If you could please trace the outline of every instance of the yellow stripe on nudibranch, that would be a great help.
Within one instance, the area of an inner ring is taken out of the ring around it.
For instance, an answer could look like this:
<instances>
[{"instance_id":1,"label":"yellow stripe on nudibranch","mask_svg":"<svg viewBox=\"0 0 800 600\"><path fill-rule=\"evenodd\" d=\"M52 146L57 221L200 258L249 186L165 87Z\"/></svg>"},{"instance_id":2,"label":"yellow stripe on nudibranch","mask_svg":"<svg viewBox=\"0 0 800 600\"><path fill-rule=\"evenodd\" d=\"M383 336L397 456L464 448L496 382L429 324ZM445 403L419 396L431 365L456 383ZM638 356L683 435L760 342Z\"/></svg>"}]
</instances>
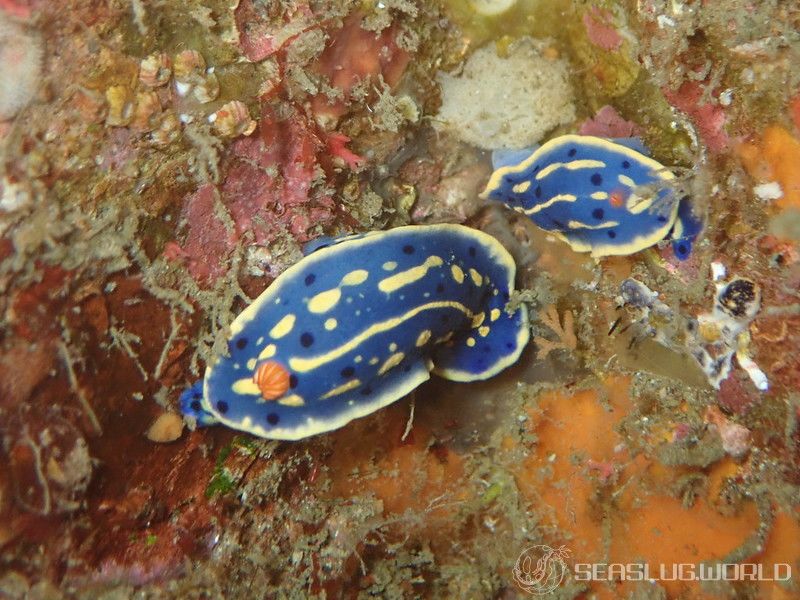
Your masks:
<instances>
[{"instance_id":1,"label":"yellow stripe on nudibranch","mask_svg":"<svg viewBox=\"0 0 800 600\"><path fill-rule=\"evenodd\" d=\"M275 344L269 344L264 348L258 356L259 360L264 360L272 357L276 354L277 348Z\"/></svg>"},{"instance_id":2,"label":"yellow stripe on nudibranch","mask_svg":"<svg viewBox=\"0 0 800 600\"><path fill-rule=\"evenodd\" d=\"M324 324L324 328L328 331L332 331L333 330L337 327L338 323L336 319L334 318L330 318L326 320Z\"/></svg>"},{"instance_id":3,"label":"yellow stripe on nudibranch","mask_svg":"<svg viewBox=\"0 0 800 600\"><path fill-rule=\"evenodd\" d=\"M652 195L646 198L643 198L635 194L631 194L626 203L626 209L632 214L639 214L650 208L653 204L657 196L656 195Z\"/></svg>"},{"instance_id":4,"label":"yellow stripe on nudibranch","mask_svg":"<svg viewBox=\"0 0 800 600\"><path fill-rule=\"evenodd\" d=\"M530 188L531 184L530 180L526 180L513 186L512 191L517 194L522 194L526 192Z\"/></svg>"},{"instance_id":5,"label":"yellow stripe on nudibranch","mask_svg":"<svg viewBox=\"0 0 800 600\"><path fill-rule=\"evenodd\" d=\"M574 202L577 200L577 196L570 194L559 194L543 202L523 211L525 215L530 215L535 214L559 202Z\"/></svg>"},{"instance_id":6,"label":"yellow stripe on nudibranch","mask_svg":"<svg viewBox=\"0 0 800 600\"><path fill-rule=\"evenodd\" d=\"M362 284L367 280L369 275L367 271L362 269L357 269L346 274L341 280L339 286L319 293L312 297L308 302L308 308L312 313L321 314L329 311L335 307L341 299L342 293L339 287L348 286L356 286Z\"/></svg>"},{"instance_id":7,"label":"yellow stripe on nudibranch","mask_svg":"<svg viewBox=\"0 0 800 600\"><path fill-rule=\"evenodd\" d=\"M415 344L417 347L421 347L425 345L430 339L432 335L432 331L427 329L421 332L418 337Z\"/></svg>"},{"instance_id":8,"label":"yellow stripe on nudibranch","mask_svg":"<svg viewBox=\"0 0 800 600\"><path fill-rule=\"evenodd\" d=\"M345 275L342 279L340 285L343 286L354 286L359 285L363 283L367 280L369 275L368 271L362 269L358 269L350 272Z\"/></svg>"},{"instance_id":9,"label":"yellow stripe on nudibranch","mask_svg":"<svg viewBox=\"0 0 800 600\"><path fill-rule=\"evenodd\" d=\"M277 403L282 405L296 407L304 406L305 402L303 398L297 394L293 394L279 399L278 398Z\"/></svg>"},{"instance_id":10,"label":"yellow stripe on nudibranch","mask_svg":"<svg viewBox=\"0 0 800 600\"><path fill-rule=\"evenodd\" d=\"M234 382L230 389L235 393L241 395L251 395L261 397L261 391L258 385L254 382L252 376L244 379L240 379Z\"/></svg>"},{"instance_id":11,"label":"yellow stripe on nudibranch","mask_svg":"<svg viewBox=\"0 0 800 600\"><path fill-rule=\"evenodd\" d=\"M407 285L409 285L423 278L431 268L440 266L445 263L440 256L429 256L423 264L409 269L384 279L379 282L378 287L383 292L390 293Z\"/></svg>"},{"instance_id":12,"label":"yellow stripe on nudibranch","mask_svg":"<svg viewBox=\"0 0 800 600\"><path fill-rule=\"evenodd\" d=\"M597 160L585 159L564 163L560 162L552 163L543 168L536 174L535 179L538 181L543 179L555 171L562 168L569 170L576 170L598 168L604 168L607 166L605 162Z\"/></svg>"},{"instance_id":13,"label":"yellow stripe on nudibranch","mask_svg":"<svg viewBox=\"0 0 800 600\"><path fill-rule=\"evenodd\" d=\"M400 364L405 357L405 354L402 352L398 352L391 355L381 366L378 371L378 375L383 375L392 368Z\"/></svg>"},{"instance_id":14,"label":"yellow stripe on nudibranch","mask_svg":"<svg viewBox=\"0 0 800 600\"><path fill-rule=\"evenodd\" d=\"M294 326L297 317L292 313L286 315L270 330L269 335L272 339L279 339L290 333Z\"/></svg>"},{"instance_id":15,"label":"yellow stripe on nudibranch","mask_svg":"<svg viewBox=\"0 0 800 600\"><path fill-rule=\"evenodd\" d=\"M617 178L620 183L630 188L634 188L638 186L632 178L628 176L623 174L619 174Z\"/></svg>"},{"instance_id":16,"label":"yellow stripe on nudibranch","mask_svg":"<svg viewBox=\"0 0 800 600\"><path fill-rule=\"evenodd\" d=\"M358 379L354 379L347 382L332 389L323 395L322 394L321 399L325 399L339 395L356 388L361 385L361 381Z\"/></svg>"},{"instance_id":17,"label":"yellow stripe on nudibranch","mask_svg":"<svg viewBox=\"0 0 800 600\"><path fill-rule=\"evenodd\" d=\"M336 306L341 298L341 291L338 287L318 293L309 300L308 305L309 311L316 314L319 314L327 312Z\"/></svg>"},{"instance_id":18,"label":"yellow stripe on nudibranch","mask_svg":"<svg viewBox=\"0 0 800 600\"><path fill-rule=\"evenodd\" d=\"M474 268L470 268L469 271L470 277L475 285L477 286L481 286L483 282L483 279L481 275Z\"/></svg>"},{"instance_id":19,"label":"yellow stripe on nudibranch","mask_svg":"<svg viewBox=\"0 0 800 600\"><path fill-rule=\"evenodd\" d=\"M570 220L567 225L569 229L580 229L597 230L610 228L618 226L620 223L617 221L606 221L595 225L591 225L578 221L574 220Z\"/></svg>"},{"instance_id":20,"label":"yellow stripe on nudibranch","mask_svg":"<svg viewBox=\"0 0 800 600\"><path fill-rule=\"evenodd\" d=\"M494 308L493 308L490 313L490 320L493 322L497 320L501 315L501 313L500 309Z\"/></svg>"},{"instance_id":21,"label":"yellow stripe on nudibranch","mask_svg":"<svg viewBox=\"0 0 800 600\"><path fill-rule=\"evenodd\" d=\"M292 370L301 373L306 373L345 355L373 336L394 329L424 311L445 308L451 308L461 312L470 320L474 316L471 310L461 303L453 301L438 301L419 305L399 316L375 323L343 344L319 356L308 358L293 357L289 358L289 365Z\"/></svg>"},{"instance_id":22,"label":"yellow stripe on nudibranch","mask_svg":"<svg viewBox=\"0 0 800 600\"><path fill-rule=\"evenodd\" d=\"M590 194L590 198L597 200L606 200L609 198L609 194L606 192L601 191L597 191Z\"/></svg>"},{"instance_id":23,"label":"yellow stripe on nudibranch","mask_svg":"<svg viewBox=\"0 0 800 600\"><path fill-rule=\"evenodd\" d=\"M383 270L390 271L394 270L398 265L398 263L394 261L388 261L382 264L382 266Z\"/></svg>"},{"instance_id":24,"label":"yellow stripe on nudibranch","mask_svg":"<svg viewBox=\"0 0 800 600\"><path fill-rule=\"evenodd\" d=\"M463 283L465 277L462 269L457 265L453 264L451 267L451 273L454 280L459 284Z\"/></svg>"},{"instance_id":25,"label":"yellow stripe on nudibranch","mask_svg":"<svg viewBox=\"0 0 800 600\"><path fill-rule=\"evenodd\" d=\"M607 256L623 256L632 254L655 244L664 239L672 228L677 214L679 203L676 202L672 208L671 213L663 227L655 230L645 235L638 236L626 244L599 244L591 245L581 240L560 235L558 232L551 232L564 241L576 252L590 252L592 256L596 257Z\"/></svg>"}]
</instances>

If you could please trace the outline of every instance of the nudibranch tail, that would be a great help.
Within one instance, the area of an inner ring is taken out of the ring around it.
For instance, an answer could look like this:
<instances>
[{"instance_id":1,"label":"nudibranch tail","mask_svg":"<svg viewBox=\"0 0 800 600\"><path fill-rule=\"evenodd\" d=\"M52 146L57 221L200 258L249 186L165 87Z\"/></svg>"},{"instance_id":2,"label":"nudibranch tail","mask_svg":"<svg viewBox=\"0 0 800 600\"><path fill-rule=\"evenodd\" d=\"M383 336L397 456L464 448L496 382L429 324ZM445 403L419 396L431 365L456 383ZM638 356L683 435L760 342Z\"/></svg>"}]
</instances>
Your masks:
<instances>
[{"instance_id":1,"label":"nudibranch tail","mask_svg":"<svg viewBox=\"0 0 800 600\"><path fill-rule=\"evenodd\" d=\"M180 408L182 413L186 416L194 418L199 426L206 426L218 423L218 421L211 412L208 411L203 400L203 380L198 380L181 394L180 399Z\"/></svg>"},{"instance_id":2,"label":"nudibranch tail","mask_svg":"<svg viewBox=\"0 0 800 600\"><path fill-rule=\"evenodd\" d=\"M551 140L514 164L507 164L515 155L510 152L499 153L496 161L505 164L494 171L481 197L502 202L514 210L530 217L535 224L562 239L578 252L589 252L595 257L632 254L655 244L665 238L673 228L678 217L679 205L675 174L639 150L644 149L640 141L634 138L616 141L590 136L566 135ZM684 227L692 227L694 237L700 231L693 224L683 223Z\"/></svg>"}]
</instances>

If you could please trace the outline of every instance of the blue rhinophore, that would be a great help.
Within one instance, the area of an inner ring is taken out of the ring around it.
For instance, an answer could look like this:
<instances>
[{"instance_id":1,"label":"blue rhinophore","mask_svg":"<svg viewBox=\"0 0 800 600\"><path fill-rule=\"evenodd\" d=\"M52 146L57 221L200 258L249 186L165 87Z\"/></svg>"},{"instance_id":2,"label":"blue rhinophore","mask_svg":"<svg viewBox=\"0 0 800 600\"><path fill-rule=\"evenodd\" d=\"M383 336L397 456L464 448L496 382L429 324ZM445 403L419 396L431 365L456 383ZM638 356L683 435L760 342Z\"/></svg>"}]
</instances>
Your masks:
<instances>
[{"instance_id":1,"label":"blue rhinophore","mask_svg":"<svg viewBox=\"0 0 800 600\"><path fill-rule=\"evenodd\" d=\"M511 208L530 217L535 224L567 242L577 252L591 252L592 256L628 255L653 245L674 232L676 256L681 259L688 257L693 241L702 228L702 222L693 212L688 198L681 194L673 172L644 154L645 148L638 139L611 140L590 136L566 135L551 140L532 151L501 151L492 156L497 166L482 196L502 202Z\"/></svg>"},{"instance_id":2,"label":"blue rhinophore","mask_svg":"<svg viewBox=\"0 0 800 600\"><path fill-rule=\"evenodd\" d=\"M434 373L456 382L488 379L516 361L529 339L527 312L523 306L511 315L504 310L514 286L515 264L509 253L491 236L461 225L407 226L326 241L278 277L231 325L227 353L207 367L199 399L196 386L184 393L181 402L184 413L197 417L201 424L217 422L271 439L298 439L337 428L403 397ZM276 372L285 376L286 389L277 397L268 399L273 384L259 379L274 377Z\"/></svg>"},{"instance_id":3,"label":"blue rhinophore","mask_svg":"<svg viewBox=\"0 0 800 600\"><path fill-rule=\"evenodd\" d=\"M198 380L191 386L182 393L179 400L182 413L187 416L193 417L198 425L205 426L214 424L218 422L214 416L204 408L203 397L203 380Z\"/></svg>"}]
</instances>

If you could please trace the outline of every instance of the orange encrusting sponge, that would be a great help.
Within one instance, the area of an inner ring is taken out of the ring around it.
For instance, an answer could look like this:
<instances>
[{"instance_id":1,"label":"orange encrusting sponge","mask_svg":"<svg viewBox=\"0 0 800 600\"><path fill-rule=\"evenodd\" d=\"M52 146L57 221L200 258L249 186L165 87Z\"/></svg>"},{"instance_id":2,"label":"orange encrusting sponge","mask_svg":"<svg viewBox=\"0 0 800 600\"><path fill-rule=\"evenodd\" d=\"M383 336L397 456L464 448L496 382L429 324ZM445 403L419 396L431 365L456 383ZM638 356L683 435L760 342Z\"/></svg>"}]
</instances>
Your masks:
<instances>
[{"instance_id":1,"label":"orange encrusting sponge","mask_svg":"<svg viewBox=\"0 0 800 600\"><path fill-rule=\"evenodd\" d=\"M628 378L612 377L599 389L574 392L548 392L541 396L529 420L538 442L532 455L518 467L515 474L521 492L544 514L546 523L555 526L563 537L552 543L565 544L571 551L571 561L583 563L648 563L657 575L660 563L671 569L672 564L693 563L723 557L743 544L759 528L759 514L753 502L744 503L737 514L724 516L715 507L726 478L738 476L744 467L729 459L717 461L707 471L707 487L687 509L675 489L679 478L691 471L689 467L664 465L648 452L631 457L615 427L632 409ZM778 513L763 554L750 558L748 562L761 562L765 571L771 573L772 563L781 562L795 566L800 558L800 526L792 517ZM634 588L632 583L592 582L591 589L601 598L613 598L628 594ZM681 593L697 597L701 592L698 584L663 580L662 585L671 597ZM782 591L776 582L760 583L760 590L777 598ZM664 439L653 439L655 445Z\"/></svg>"},{"instance_id":2,"label":"orange encrusting sponge","mask_svg":"<svg viewBox=\"0 0 800 600\"><path fill-rule=\"evenodd\" d=\"M783 196L774 203L781 208L800 208L800 140L782 127L775 124L766 128L760 140L741 144L738 149L738 153L745 167L750 175L760 182L776 181L781 187Z\"/></svg>"}]
</instances>

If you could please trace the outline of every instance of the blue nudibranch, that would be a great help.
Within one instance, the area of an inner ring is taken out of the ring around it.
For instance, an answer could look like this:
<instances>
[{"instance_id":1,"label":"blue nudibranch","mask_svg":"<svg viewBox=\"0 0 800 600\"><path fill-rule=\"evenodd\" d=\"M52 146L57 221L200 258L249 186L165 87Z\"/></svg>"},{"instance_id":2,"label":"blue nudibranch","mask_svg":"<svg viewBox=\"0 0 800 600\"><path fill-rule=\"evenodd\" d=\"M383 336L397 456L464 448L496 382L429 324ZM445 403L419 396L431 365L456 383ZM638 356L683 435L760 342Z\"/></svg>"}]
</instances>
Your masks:
<instances>
[{"instance_id":1,"label":"blue nudibranch","mask_svg":"<svg viewBox=\"0 0 800 600\"><path fill-rule=\"evenodd\" d=\"M653 245L670 234L675 254L681 261L690 255L693 242L703 224L693 213L689 197L679 193L674 173L645 154L646 150L636 139L610 140L591 136L565 135L551 140L535 150L504 153L482 196L503 202L511 208L530 217L536 225L563 239L577 252L591 252L592 256L628 255Z\"/></svg>"},{"instance_id":2,"label":"blue nudibranch","mask_svg":"<svg viewBox=\"0 0 800 600\"><path fill-rule=\"evenodd\" d=\"M278 277L231 325L227 354L208 366L203 379L181 395L182 409L204 425L218 422L266 438L293 440L339 428L353 419L366 415L403 397L429 378L430 371L452 381L482 380L495 375L518 359L529 338L527 311L523 305L511 315L504 309L514 285L515 262L495 238L462 225L406 226L347 237L315 250Z\"/></svg>"}]
</instances>

